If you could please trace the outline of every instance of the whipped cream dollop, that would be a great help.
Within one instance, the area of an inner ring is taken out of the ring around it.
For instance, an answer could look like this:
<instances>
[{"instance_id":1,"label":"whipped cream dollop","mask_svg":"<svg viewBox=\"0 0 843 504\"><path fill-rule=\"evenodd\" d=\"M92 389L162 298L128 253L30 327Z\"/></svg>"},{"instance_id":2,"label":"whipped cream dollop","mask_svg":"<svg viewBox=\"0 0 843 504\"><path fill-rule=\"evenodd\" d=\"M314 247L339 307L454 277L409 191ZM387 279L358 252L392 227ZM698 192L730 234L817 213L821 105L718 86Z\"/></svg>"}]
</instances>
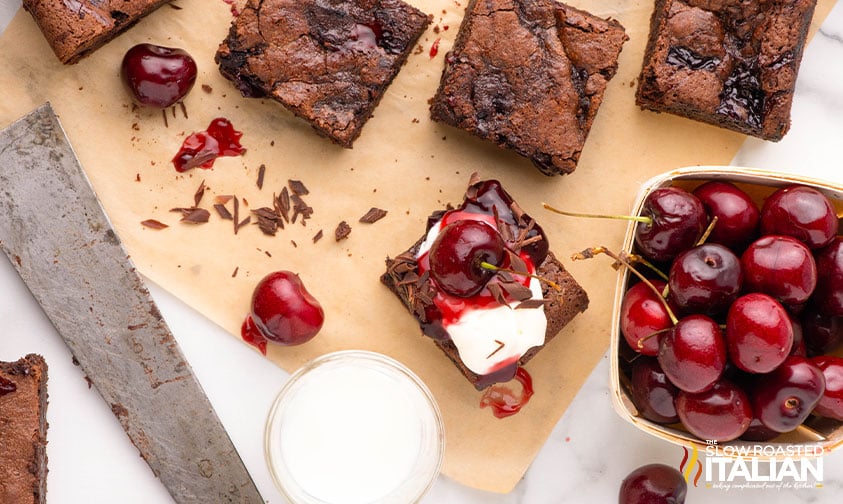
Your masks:
<instances>
[{"instance_id":1,"label":"whipped cream dollop","mask_svg":"<svg viewBox=\"0 0 843 504\"><path fill-rule=\"evenodd\" d=\"M516 308L524 300L514 300L507 305L498 303L472 302L472 298L461 298L460 302L461 308L455 316L442 320L442 324L456 347L460 358L468 369L479 375L485 375L517 362L529 349L544 344L547 324L547 320L542 302L536 307ZM445 224L443 218L429 228L429 230L416 255L417 260L426 256ZM534 300L543 300L542 290L540 281L530 277L528 286ZM434 299L434 303L447 302L447 297L456 298L440 291ZM535 267L525 253L520 255L527 265L529 273L534 273ZM478 220L489 221L483 215L476 215Z\"/></svg>"}]
</instances>

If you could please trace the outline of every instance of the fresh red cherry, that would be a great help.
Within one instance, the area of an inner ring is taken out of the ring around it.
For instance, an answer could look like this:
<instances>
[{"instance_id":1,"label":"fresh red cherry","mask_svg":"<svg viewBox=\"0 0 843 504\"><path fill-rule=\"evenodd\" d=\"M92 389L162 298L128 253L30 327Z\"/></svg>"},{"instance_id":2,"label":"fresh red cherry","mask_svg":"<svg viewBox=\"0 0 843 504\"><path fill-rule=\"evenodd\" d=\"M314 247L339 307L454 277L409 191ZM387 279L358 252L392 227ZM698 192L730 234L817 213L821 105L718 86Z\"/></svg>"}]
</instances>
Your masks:
<instances>
[{"instance_id":1,"label":"fresh red cherry","mask_svg":"<svg viewBox=\"0 0 843 504\"><path fill-rule=\"evenodd\" d=\"M740 437L741 440L760 442L770 441L780 435L780 433L768 428L757 418L753 417L748 428Z\"/></svg>"},{"instance_id":2,"label":"fresh red cherry","mask_svg":"<svg viewBox=\"0 0 843 504\"><path fill-rule=\"evenodd\" d=\"M677 397L676 404L677 413L685 428L700 439L722 442L736 439L745 433L749 426L753 417L749 400L745 392L735 384L722 378L707 390L697 394L680 391Z\"/></svg>"},{"instance_id":3,"label":"fresh red cherry","mask_svg":"<svg viewBox=\"0 0 843 504\"><path fill-rule=\"evenodd\" d=\"M676 468L663 464L648 464L635 469L626 476L621 484L619 494L619 504L684 504L687 492L687 484L683 476Z\"/></svg>"},{"instance_id":4,"label":"fresh red cherry","mask_svg":"<svg viewBox=\"0 0 843 504\"><path fill-rule=\"evenodd\" d=\"M708 243L718 243L735 250L740 250L757 236L760 217L760 211L758 207L748 194L732 183L720 181L710 181L693 190L693 194L699 198L711 219L717 217L717 222L708 238Z\"/></svg>"},{"instance_id":5,"label":"fresh red cherry","mask_svg":"<svg viewBox=\"0 0 843 504\"><path fill-rule=\"evenodd\" d=\"M324 321L324 313L320 304L307 290L297 274L287 271L278 271L269 274L259 282L253 293L250 316L254 325L266 339L286 345L299 345L312 339L320 330Z\"/></svg>"},{"instance_id":6,"label":"fresh red cherry","mask_svg":"<svg viewBox=\"0 0 843 504\"><path fill-rule=\"evenodd\" d=\"M193 58L183 49L165 47L146 43L133 46L124 56L121 66L121 78L127 90L134 100L141 105L165 109L183 99L192 88L197 76L197 67Z\"/></svg>"},{"instance_id":7,"label":"fresh red cherry","mask_svg":"<svg viewBox=\"0 0 843 504\"><path fill-rule=\"evenodd\" d=\"M831 316L843 316L843 239L837 235L830 244L815 252L815 259L817 268L818 278L812 301L821 313Z\"/></svg>"},{"instance_id":8,"label":"fresh red cherry","mask_svg":"<svg viewBox=\"0 0 843 504\"><path fill-rule=\"evenodd\" d=\"M760 226L762 235L773 234L782 234L792 236L802 241L811 249L817 249L829 244L838 231L839 223L836 213L828 198L816 189L807 186L791 185L777 190L767 198L762 207Z\"/></svg>"},{"instance_id":9,"label":"fresh red cherry","mask_svg":"<svg viewBox=\"0 0 843 504\"><path fill-rule=\"evenodd\" d=\"M786 305L797 305L805 303L814 291L818 279L817 267L811 252L803 243L793 237L782 235L765 235L752 243L741 256L741 264L744 274L745 290L751 292L762 292L770 295Z\"/></svg>"},{"instance_id":10,"label":"fresh red cherry","mask_svg":"<svg viewBox=\"0 0 843 504\"><path fill-rule=\"evenodd\" d=\"M731 362L741 370L753 373L767 373L779 366L790 353L793 343L793 330L788 314L780 303L768 295L761 293L751 293L739 297L731 306L728 312L726 322L726 337Z\"/></svg>"},{"instance_id":11,"label":"fresh red cherry","mask_svg":"<svg viewBox=\"0 0 843 504\"><path fill-rule=\"evenodd\" d=\"M687 392L700 392L709 388L722 376L727 360L727 349L722 332L716 321L705 315L695 314L683 318L668 332L661 339L658 361L665 373L676 387Z\"/></svg>"},{"instance_id":12,"label":"fresh red cherry","mask_svg":"<svg viewBox=\"0 0 843 504\"><path fill-rule=\"evenodd\" d=\"M807 348L804 336L803 327L800 319L789 313L788 313L793 331L793 343L790 354L793 355L807 356Z\"/></svg>"},{"instance_id":13,"label":"fresh red cherry","mask_svg":"<svg viewBox=\"0 0 843 504\"><path fill-rule=\"evenodd\" d=\"M707 243L692 248L681 253L672 262L669 275L669 291L671 299L686 313L698 313L715 314L725 310L738 295L741 289L743 277L740 261L734 253L723 245L712 243Z\"/></svg>"},{"instance_id":14,"label":"fresh red cherry","mask_svg":"<svg viewBox=\"0 0 843 504\"><path fill-rule=\"evenodd\" d=\"M465 219L450 223L442 229L430 249L429 255L431 276L442 290L450 294L461 297L469 297L478 293L495 274L492 270L482 267L480 263L485 262L495 266L503 266L506 257L505 244L500 234L494 227L479 220Z\"/></svg>"},{"instance_id":15,"label":"fresh red cherry","mask_svg":"<svg viewBox=\"0 0 843 504\"><path fill-rule=\"evenodd\" d=\"M802 327L803 337L808 354L813 356L828 353L835 349L843 340L843 317L832 317L819 312L814 305L809 305L807 309L801 313L799 318Z\"/></svg>"},{"instance_id":16,"label":"fresh red cherry","mask_svg":"<svg viewBox=\"0 0 843 504\"><path fill-rule=\"evenodd\" d=\"M629 346L636 351L645 355L654 356L658 354L660 335L663 331L672 327L673 323L663 301L659 297L645 282L638 282L625 292L620 311L620 326L621 332ZM666 284L660 280L654 279L650 281L657 290L663 290Z\"/></svg>"},{"instance_id":17,"label":"fresh red cherry","mask_svg":"<svg viewBox=\"0 0 843 504\"><path fill-rule=\"evenodd\" d=\"M812 412L817 415L843 421L843 358L836 356L824 356L815 356L812 360L823 373L825 381L825 390L817 405Z\"/></svg>"},{"instance_id":18,"label":"fresh red cherry","mask_svg":"<svg viewBox=\"0 0 843 504\"><path fill-rule=\"evenodd\" d=\"M641 416L654 422L663 424L677 422L678 418L674 404L678 390L669 380L656 359L651 357L642 356L637 358L632 364L630 383L632 400Z\"/></svg>"},{"instance_id":19,"label":"fresh red cherry","mask_svg":"<svg viewBox=\"0 0 843 504\"><path fill-rule=\"evenodd\" d=\"M778 432L788 432L794 429L805 420L823 396L825 388L825 380L822 370L809 359L799 356L789 356L781 365L771 372L759 377L752 389L751 399L755 416L768 428Z\"/></svg>"},{"instance_id":20,"label":"fresh red cherry","mask_svg":"<svg viewBox=\"0 0 843 504\"><path fill-rule=\"evenodd\" d=\"M639 222L635 231L635 242L640 252L649 259L657 262L671 260L682 251L693 246L704 230L706 223L706 212L699 199L683 189L676 187L666 187L654 190L644 200L641 211L641 217L649 218L650 222Z\"/></svg>"}]
</instances>

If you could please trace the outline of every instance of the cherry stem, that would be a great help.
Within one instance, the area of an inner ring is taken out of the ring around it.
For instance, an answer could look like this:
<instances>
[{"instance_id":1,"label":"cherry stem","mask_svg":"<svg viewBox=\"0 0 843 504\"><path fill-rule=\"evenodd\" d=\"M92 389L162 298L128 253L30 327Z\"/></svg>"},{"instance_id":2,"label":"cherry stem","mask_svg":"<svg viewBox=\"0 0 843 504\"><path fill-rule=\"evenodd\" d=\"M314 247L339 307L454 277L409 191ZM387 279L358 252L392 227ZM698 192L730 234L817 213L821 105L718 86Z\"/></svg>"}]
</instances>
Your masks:
<instances>
[{"instance_id":1,"label":"cherry stem","mask_svg":"<svg viewBox=\"0 0 843 504\"><path fill-rule=\"evenodd\" d=\"M668 282L670 277L650 262L643 257L637 254L630 254L626 256L629 261L633 263L642 264L656 274L662 279L666 282Z\"/></svg>"},{"instance_id":2,"label":"cherry stem","mask_svg":"<svg viewBox=\"0 0 843 504\"><path fill-rule=\"evenodd\" d=\"M479 264L481 268L497 272L505 272L513 274L525 276L536 279L545 283L558 292L562 292L562 288L554 282L550 280L537 275L499 267L485 261L481 261Z\"/></svg>"},{"instance_id":3,"label":"cherry stem","mask_svg":"<svg viewBox=\"0 0 843 504\"><path fill-rule=\"evenodd\" d=\"M652 218L644 216L618 215L600 214L581 213L565 211L557 209L546 203L542 203L544 208L552 212L567 216L574 217L597 218L621 220L633 221L648 224L652 224Z\"/></svg>"},{"instance_id":4,"label":"cherry stem","mask_svg":"<svg viewBox=\"0 0 843 504\"><path fill-rule=\"evenodd\" d=\"M718 220L718 216L714 216L700 238L696 243L697 246L704 244L710 235L713 231Z\"/></svg>"},{"instance_id":5,"label":"cherry stem","mask_svg":"<svg viewBox=\"0 0 843 504\"><path fill-rule=\"evenodd\" d=\"M655 293L664 306L669 317L674 326L678 323L678 319L675 315L660 291L653 285L651 281L633 267L631 263L626 258L616 255L604 246L593 247L572 255L572 260L581 260L593 258L597 254L604 254L625 266Z\"/></svg>"}]
</instances>

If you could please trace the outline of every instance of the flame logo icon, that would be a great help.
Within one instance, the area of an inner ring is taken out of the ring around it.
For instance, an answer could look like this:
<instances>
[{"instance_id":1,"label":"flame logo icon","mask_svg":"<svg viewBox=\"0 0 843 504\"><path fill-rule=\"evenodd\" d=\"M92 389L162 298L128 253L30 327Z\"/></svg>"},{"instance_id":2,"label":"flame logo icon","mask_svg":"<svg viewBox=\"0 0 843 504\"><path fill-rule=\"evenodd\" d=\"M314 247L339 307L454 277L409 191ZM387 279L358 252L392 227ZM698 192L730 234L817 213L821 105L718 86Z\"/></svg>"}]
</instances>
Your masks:
<instances>
[{"instance_id":1,"label":"flame logo icon","mask_svg":"<svg viewBox=\"0 0 843 504\"><path fill-rule=\"evenodd\" d=\"M698 451L695 445L689 455L688 448L683 446L684 454L679 468L683 475L686 482L690 482L690 477L693 469L696 465L696 473L693 480L693 485L696 487L702 474L702 464L698 456Z\"/></svg>"}]
</instances>

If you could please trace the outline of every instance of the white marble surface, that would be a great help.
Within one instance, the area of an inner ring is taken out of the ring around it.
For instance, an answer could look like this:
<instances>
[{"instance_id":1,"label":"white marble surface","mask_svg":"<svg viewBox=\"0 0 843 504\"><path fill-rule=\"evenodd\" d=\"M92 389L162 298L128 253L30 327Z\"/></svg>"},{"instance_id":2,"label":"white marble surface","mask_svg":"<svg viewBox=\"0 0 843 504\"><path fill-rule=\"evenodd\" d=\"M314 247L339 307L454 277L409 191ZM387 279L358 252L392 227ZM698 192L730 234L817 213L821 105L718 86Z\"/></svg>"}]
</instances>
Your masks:
<instances>
[{"instance_id":1,"label":"white marble surface","mask_svg":"<svg viewBox=\"0 0 843 504\"><path fill-rule=\"evenodd\" d=\"M98 394L89 389L80 370L71 363L71 355L30 295L10 264L1 260L0 273L0 360L10 360L32 351L42 353L50 363L49 501L53 504L76 503L170 503L170 497L145 465ZM632 468L655 461L677 466L683 454L682 449L644 434L618 417L610 405L608 381L608 357L604 356L521 482L509 495L498 495L472 490L441 477L422 502L426 504L443 503L477 504L616 503L619 482ZM279 504L285 502L274 488L263 459L262 432L266 412L287 375L157 286L150 284L150 289L267 502ZM843 184L843 5L837 5L805 53L793 111L793 128L784 140L777 144L749 139L732 163L807 174ZM689 488L687 503L837 503L843 490L843 450L824 458L824 488L773 491L712 489L701 486ZM20 0L0 0L0 30L17 10Z\"/></svg>"}]
</instances>

